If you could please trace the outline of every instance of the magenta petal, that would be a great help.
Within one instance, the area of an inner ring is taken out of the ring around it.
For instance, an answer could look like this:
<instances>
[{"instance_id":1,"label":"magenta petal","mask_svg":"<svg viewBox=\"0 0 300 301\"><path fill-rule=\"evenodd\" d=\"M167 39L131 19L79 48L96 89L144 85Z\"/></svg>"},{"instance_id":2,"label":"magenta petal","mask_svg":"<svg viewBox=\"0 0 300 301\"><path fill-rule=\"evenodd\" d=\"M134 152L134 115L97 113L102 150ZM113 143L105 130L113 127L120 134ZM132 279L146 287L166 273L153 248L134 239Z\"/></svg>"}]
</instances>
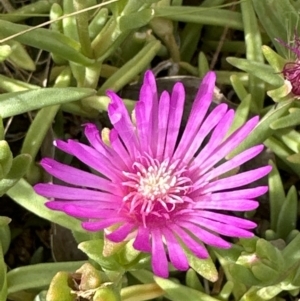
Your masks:
<instances>
[{"instance_id":1,"label":"magenta petal","mask_svg":"<svg viewBox=\"0 0 300 301\"><path fill-rule=\"evenodd\" d=\"M256 201L245 199L241 199L239 200L231 200L233 201L228 200L224 202L222 201L205 201L199 202L195 205L194 209L217 210L222 210L243 211L248 211L256 209L259 205L260 204Z\"/></svg>"},{"instance_id":2,"label":"magenta petal","mask_svg":"<svg viewBox=\"0 0 300 301\"><path fill-rule=\"evenodd\" d=\"M102 145L103 143L100 138L99 131L95 125L91 123L87 123L89 124L85 124L85 135L92 146L94 148L99 152L102 154L104 154L103 145Z\"/></svg>"},{"instance_id":3,"label":"magenta petal","mask_svg":"<svg viewBox=\"0 0 300 301\"><path fill-rule=\"evenodd\" d=\"M51 184L43 184L41 183L36 185L35 184L34 188L37 193L46 197L62 199L73 200L85 200L85 199L97 201L105 201L110 202L109 197L110 197L107 193L99 192L101 191L90 190L78 188L69 187L61 185Z\"/></svg>"},{"instance_id":4,"label":"magenta petal","mask_svg":"<svg viewBox=\"0 0 300 301\"><path fill-rule=\"evenodd\" d=\"M80 218L84 218L95 219L105 218L108 216L113 216L117 211L115 207L114 210L109 209L111 208L106 208L105 203L104 206L94 206L92 210L91 208L80 207L72 205L65 205L63 211L69 215Z\"/></svg>"},{"instance_id":5,"label":"magenta petal","mask_svg":"<svg viewBox=\"0 0 300 301\"><path fill-rule=\"evenodd\" d=\"M210 138L208 143L202 149L195 159L193 163L193 167L190 171L195 171L196 169L195 177L199 177L200 175L204 174L213 167L214 164L218 163L219 160L217 159L211 164L206 168L204 170L204 165L211 157L215 157L219 158L221 156L217 156L217 151L221 146L224 139L232 123L234 118L234 110L229 110L215 128ZM221 157L222 160L227 153Z\"/></svg>"},{"instance_id":6,"label":"magenta petal","mask_svg":"<svg viewBox=\"0 0 300 301\"><path fill-rule=\"evenodd\" d=\"M194 137L201 125L209 107L212 101L215 84L216 75L212 72L208 72L206 76L203 79L200 86L194 102L191 111L190 115L188 119L186 127L182 136L184 141L188 146L194 139Z\"/></svg>"},{"instance_id":7,"label":"magenta petal","mask_svg":"<svg viewBox=\"0 0 300 301\"><path fill-rule=\"evenodd\" d=\"M213 153L207 160L202 162L203 164L201 165L202 171L203 172L207 171L209 169L215 164L225 157L239 145L249 134L257 124L259 119L257 118L259 117L253 117L253 118L249 120L246 124L237 130L220 145L216 148L215 148ZM204 155L202 158L202 153L201 151L197 159L200 158L202 160L206 159ZM198 161L197 164L200 164L200 161Z\"/></svg>"},{"instance_id":8,"label":"magenta petal","mask_svg":"<svg viewBox=\"0 0 300 301\"><path fill-rule=\"evenodd\" d=\"M176 158L181 158L182 162L183 161L189 162L193 157L198 150L202 143L205 138L210 132L220 121L226 112L227 110L227 105L225 104L220 104L211 112L207 118L210 122L205 122L202 124L200 128L197 132L191 143L187 143L184 136L182 137L180 145L178 148L178 152L175 153Z\"/></svg>"},{"instance_id":9,"label":"magenta petal","mask_svg":"<svg viewBox=\"0 0 300 301\"><path fill-rule=\"evenodd\" d=\"M111 191L116 189L115 185L109 181L101 177L95 175L78 169L58 162L50 158L44 158L40 163L43 168L50 174L59 179L67 183L79 186L83 186L88 188L92 188L99 189L107 191Z\"/></svg>"},{"instance_id":10,"label":"magenta petal","mask_svg":"<svg viewBox=\"0 0 300 301\"><path fill-rule=\"evenodd\" d=\"M201 218L202 217L210 219L216 221L220 221L223 223L225 223L233 225L236 227L238 227L246 229L252 229L256 227L256 223L252 222L252 221L241 218L228 215L214 212L204 211L200 211L197 215L197 217L189 217L189 220L197 223L197 219Z\"/></svg>"},{"instance_id":11,"label":"magenta petal","mask_svg":"<svg viewBox=\"0 0 300 301\"><path fill-rule=\"evenodd\" d=\"M70 140L66 143L62 142L61 140L56 141L56 146L60 149L64 151L73 155L88 166L94 169L102 174L108 178L112 180L120 180L120 171L116 170L110 163L113 159L109 160L94 149L90 147L80 143Z\"/></svg>"},{"instance_id":12,"label":"magenta petal","mask_svg":"<svg viewBox=\"0 0 300 301\"><path fill-rule=\"evenodd\" d=\"M106 220L96 221L92 221L82 222L82 227L87 230L90 231L99 231L109 227L115 224L119 223L124 222L124 219L121 217L113 217L109 218L104 219Z\"/></svg>"},{"instance_id":13,"label":"magenta petal","mask_svg":"<svg viewBox=\"0 0 300 301\"><path fill-rule=\"evenodd\" d=\"M162 235L159 229L153 229L152 232L152 265L154 274L155 274L160 277L167 278L169 274L168 266L168 262L162 239Z\"/></svg>"},{"instance_id":14,"label":"magenta petal","mask_svg":"<svg viewBox=\"0 0 300 301\"><path fill-rule=\"evenodd\" d=\"M156 145L155 136L157 135L158 113L158 98L155 79L152 72L146 72L144 79L144 82L141 88L139 102L136 104L135 111L137 130L140 143L140 151L143 155L144 151L151 155L156 152Z\"/></svg>"},{"instance_id":15,"label":"magenta petal","mask_svg":"<svg viewBox=\"0 0 300 301\"><path fill-rule=\"evenodd\" d=\"M129 169L132 165L133 163L129 155L127 150L124 146L124 145L121 141L116 130L115 129L111 129L109 133L109 138L111 145L115 152L116 153L117 153L121 161L122 160L124 163L125 169ZM123 164L120 165L123 166Z\"/></svg>"},{"instance_id":16,"label":"magenta petal","mask_svg":"<svg viewBox=\"0 0 300 301\"><path fill-rule=\"evenodd\" d=\"M157 158L163 158L165 146L168 121L170 105L170 97L168 93L167 92L163 92L161 96L159 104L158 119L158 131L156 134L156 138L154 135L154 144L157 148L156 155Z\"/></svg>"},{"instance_id":17,"label":"magenta petal","mask_svg":"<svg viewBox=\"0 0 300 301\"><path fill-rule=\"evenodd\" d=\"M178 270L185 271L189 268L189 264L186 256L182 248L176 239L173 233L167 228L163 228L162 231L166 241L166 245L168 250L168 253L170 260L174 267L178 269Z\"/></svg>"},{"instance_id":18,"label":"magenta petal","mask_svg":"<svg viewBox=\"0 0 300 301\"><path fill-rule=\"evenodd\" d=\"M178 136L182 118L184 108L185 94L183 85L179 82L174 85L174 87L171 95L170 104L170 110L168 124L168 128L166 138L165 148L164 159L172 157L175 147Z\"/></svg>"},{"instance_id":19,"label":"magenta petal","mask_svg":"<svg viewBox=\"0 0 300 301\"><path fill-rule=\"evenodd\" d=\"M174 231L172 232L176 233L186 246L199 258L204 259L208 257L209 255L205 247L199 242L197 242L193 239L192 239L190 235L175 224L173 224L169 227Z\"/></svg>"},{"instance_id":20,"label":"magenta petal","mask_svg":"<svg viewBox=\"0 0 300 301\"><path fill-rule=\"evenodd\" d=\"M118 210L119 206L115 203L101 202L96 203L92 201L76 201L57 200L51 201L45 204L49 209L63 211L69 215L82 218L104 218L110 216Z\"/></svg>"},{"instance_id":21,"label":"magenta petal","mask_svg":"<svg viewBox=\"0 0 300 301\"><path fill-rule=\"evenodd\" d=\"M192 223L191 222L183 220L179 222L179 226L187 230L196 237L200 240L207 244L215 247L224 248L228 248L231 246L228 242L221 238L211 233L206 230L199 227Z\"/></svg>"},{"instance_id":22,"label":"magenta petal","mask_svg":"<svg viewBox=\"0 0 300 301\"><path fill-rule=\"evenodd\" d=\"M233 176L228 177L212 182L205 186L205 188L200 191L204 194L216 191L224 190L239 187L246 185L263 177L269 173L273 167L269 166L259 168L255 169L245 172L237 174Z\"/></svg>"},{"instance_id":23,"label":"magenta petal","mask_svg":"<svg viewBox=\"0 0 300 301\"><path fill-rule=\"evenodd\" d=\"M207 201L223 201L241 199L245 199L249 198L253 199L258 197L262 195L268 191L268 187L266 186L259 186L255 188L242 189L225 192L213 193L212 194L196 196L197 197L193 198L196 202Z\"/></svg>"},{"instance_id":24,"label":"magenta petal","mask_svg":"<svg viewBox=\"0 0 300 301\"><path fill-rule=\"evenodd\" d=\"M137 235L134 241L133 246L134 248L140 251L147 252L151 252L150 236L150 232L148 228L143 227L139 227Z\"/></svg>"},{"instance_id":25,"label":"magenta petal","mask_svg":"<svg viewBox=\"0 0 300 301\"><path fill-rule=\"evenodd\" d=\"M134 224L126 223L113 232L109 234L106 235L106 237L110 240L114 242L121 242L126 239L126 238L129 234L134 228L135 227Z\"/></svg>"},{"instance_id":26,"label":"magenta petal","mask_svg":"<svg viewBox=\"0 0 300 301\"><path fill-rule=\"evenodd\" d=\"M111 102L108 107L108 112L110 120L114 127L116 129L122 140L128 149L130 154L134 155L136 153L137 145L137 140L134 127L131 121L127 110L122 100L112 91L107 91L107 95L111 98Z\"/></svg>"},{"instance_id":27,"label":"magenta petal","mask_svg":"<svg viewBox=\"0 0 300 301\"><path fill-rule=\"evenodd\" d=\"M201 220L197 221L197 224L202 227L223 235L231 237L245 237L245 238L254 236L253 235L253 233L248 231L244 229L239 228L235 225L225 224L221 222L211 220L203 218Z\"/></svg>"},{"instance_id":28,"label":"magenta petal","mask_svg":"<svg viewBox=\"0 0 300 301\"><path fill-rule=\"evenodd\" d=\"M263 150L264 146L262 145L257 145L239 154L233 158L217 167L206 173L204 177L208 181L213 179L235 168L240 166L246 162L250 160L256 156Z\"/></svg>"}]
</instances>

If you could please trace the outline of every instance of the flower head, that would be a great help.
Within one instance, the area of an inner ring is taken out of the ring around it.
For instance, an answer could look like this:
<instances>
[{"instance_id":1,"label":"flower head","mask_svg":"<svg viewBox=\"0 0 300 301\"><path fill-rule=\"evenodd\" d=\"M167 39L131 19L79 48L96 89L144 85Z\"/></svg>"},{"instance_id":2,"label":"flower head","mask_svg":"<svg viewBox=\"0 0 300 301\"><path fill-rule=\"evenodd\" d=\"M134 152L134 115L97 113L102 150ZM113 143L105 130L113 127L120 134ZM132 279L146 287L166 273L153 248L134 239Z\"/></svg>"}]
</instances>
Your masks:
<instances>
[{"instance_id":1,"label":"flower head","mask_svg":"<svg viewBox=\"0 0 300 301\"><path fill-rule=\"evenodd\" d=\"M290 88L289 92L291 91L294 95L300 97L300 39L296 32L295 31L293 44L292 46L279 39L276 40L295 54L295 59L294 61L290 61L285 64L283 68L282 73L284 77L287 81L289 85L288 87Z\"/></svg>"},{"instance_id":2,"label":"flower head","mask_svg":"<svg viewBox=\"0 0 300 301\"><path fill-rule=\"evenodd\" d=\"M71 185L39 184L35 186L36 192L46 197L55 199L46 204L50 209L62 211L69 215L82 219L82 228L91 231L98 231L113 226L115 230L105 235L110 241L119 242L134 238L133 248L142 251L152 253L152 265L154 273L163 277L168 277L168 258L177 270L187 270L189 266L186 254L186 248L200 258L208 258L208 253L204 244L220 248L229 248L231 244L222 237L253 237L251 230L257 225L253 222L227 213L229 211L247 211L255 209L259 203L254 199L268 191L266 186L251 188L246 186L269 173L270 165L226 177L223 175L237 168L260 153L264 149L262 145L255 146L224 162L224 158L244 140L257 124L258 118L254 117L228 137L226 136L234 117L234 111L228 109L227 104L221 104L208 114L208 110L212 101L216 75L210 71L204 78L195 99L183 134L179 137L179 130L183 113L185 97L184 87L180 82L175 84L171 95L165 90L159 97L154 76L149 70L145 75L132 122L121 99L112 91L107 92L111 102L108 109L109 117L113 126L109 133L110 146L103 142L95 125L91 124L85 125L85 134L91 146L85 145L73 140L55 142L56 147L76 157L88 166L101 174L101 176L62 164L49 158L42 159L41 164L45 170L55 177ZM206 137L208 142L204 143Z\"/></svg>"}]
</instances>

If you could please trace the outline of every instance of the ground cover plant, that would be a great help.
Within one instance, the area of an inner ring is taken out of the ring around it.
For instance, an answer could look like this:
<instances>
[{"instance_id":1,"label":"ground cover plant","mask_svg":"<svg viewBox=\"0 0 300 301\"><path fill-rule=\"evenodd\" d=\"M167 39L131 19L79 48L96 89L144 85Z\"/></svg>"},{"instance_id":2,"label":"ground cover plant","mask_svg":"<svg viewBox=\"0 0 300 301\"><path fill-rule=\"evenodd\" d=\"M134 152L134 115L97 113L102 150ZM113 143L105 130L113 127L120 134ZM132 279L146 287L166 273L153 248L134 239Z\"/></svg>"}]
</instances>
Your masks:
<instances>
[{"instance_id":1,"label":"ground cover plant","mask_svg":"<svg viewBox=\"0 0 300 301\"><path fill-rule=\"evenodd\" d=\"M220 301L225 300L298 300L300 291L300 245L298 197L300 170L300 85L299 0L289 0L185 0L112 0L108 1L52 0L27 1L0 0L0 300L26 301L91 300L97 301L188 300Z\"/></svg>"}]
</instances>

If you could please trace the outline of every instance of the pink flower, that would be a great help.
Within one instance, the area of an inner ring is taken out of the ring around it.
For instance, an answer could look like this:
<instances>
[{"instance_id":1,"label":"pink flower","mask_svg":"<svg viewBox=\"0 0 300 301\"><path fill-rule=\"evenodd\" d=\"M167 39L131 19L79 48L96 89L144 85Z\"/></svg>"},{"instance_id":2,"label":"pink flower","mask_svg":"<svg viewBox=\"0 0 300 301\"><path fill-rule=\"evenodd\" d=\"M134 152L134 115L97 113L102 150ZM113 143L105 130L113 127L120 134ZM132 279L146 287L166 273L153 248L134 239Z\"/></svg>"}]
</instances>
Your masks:
<instances>
[{"instance_id":1,"label":"pink flower","mask_svg":"<svg viewBox=\"0 0 300 301\"><path fill-rule=\"evenodd\" d=\"M228 161L222 160L245 139L257 124L258 117L253 118L226 139L226 135L234 117L234 110L228 110L227 104L220 104L206 116L212 100L216 74L209 72L204 78L197 94L183 134L180 138L179 133L185 98L184 86L179 82L175 84L171 95L165 91L158 97L154 75L149 70L145 76L143 85L140 92L140 99L135 106L135 116L132 122L121 99L112 91L107 92L111 100L108 111L113 128L109 134L110 146L103 142L95 125L89 123L85 127L85 134L91 146L85 145L73 140L55 142L56 147L74 156L91 168L99 172L101 176L66 165L49 158L42 159L41 164L46 171L55 177L71 185L39 184L35 186L36 193L55 199L46 203L47 207L81 219L83 228L90 231L99 231L114 225L118 228L105 236L110 240L117 243L134 237L133 247L140 251L152 253L152 265L154 273L162 277L168 277L168 258L176 269L188 270L189 264L182 244L199 258L207 258L208 254L205 244L219 248L230 248L230 244L222 237L253 237L251 230L257 226L251 221L228 214L228 211L248 211L257 208L258 204L254 199L268 191L266 186L251 188L244 187L268 174L272 167L266 166L222 178L224 174L238 167L258 154L262 151L263 145L255 146L241 153ZM210 135L207 143L202 142Z\"/></svg>"}]
</instances>

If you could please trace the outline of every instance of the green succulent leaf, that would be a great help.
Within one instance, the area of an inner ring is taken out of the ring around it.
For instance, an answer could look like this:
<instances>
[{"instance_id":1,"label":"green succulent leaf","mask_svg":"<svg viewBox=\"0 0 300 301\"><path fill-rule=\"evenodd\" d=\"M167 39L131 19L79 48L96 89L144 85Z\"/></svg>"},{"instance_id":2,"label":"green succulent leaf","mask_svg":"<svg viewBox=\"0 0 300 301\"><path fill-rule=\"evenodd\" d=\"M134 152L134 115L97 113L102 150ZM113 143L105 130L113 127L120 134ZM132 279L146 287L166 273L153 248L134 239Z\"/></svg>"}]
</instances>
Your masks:
<instances>
[{"instance_id":1,"label":"green succulent leaf","mask_svg":"<svg viewBox=\"0 0 300 301\"><path fill-rule=\"evenodd\" d=\"M277 232L279 237L285 239L286 239L291 231L295 229L297 220L298 202L297 190L293 185L288 192L286 198L281 207L281 209L278 217L277 226Z\"/></svg>"},{"instance_id":2,"label":"green succulent leaf","mask_svg":"<svg viewBox=\"0 0 300 301\"><path fill-rule=\"evenodd\" d=\"M3 178L4 177L5 177L11 169L13 161L13 157L12 153L8 144L5 140L0 141L0 164Z\"/></svg>"},{"instance_id":3,"label":"green succulent leaf","mask_svg":"<svg viewBox=\"0 0 300 301\"><path fill-rule=\"evenodd\" d=\"M271 223L271 229L276 233L278 229L277 227L277 223L281 209L282 205L284 202L285 198L285 194L284 189L280 175L278 170L275 164L271 161L268 163L272 165L272 169L268 177L269 191L270 207L271 213L270 211L271 217L270 219Z\"/></svg>"},{"instance_id":4,"label":"green succulent leaf","mask_svg":"<svg viewBox=\"0 0 300 301\"><path fill-rule=\"evenodd\" d=\"M276 38L280 39L284 41L287 39L288 35L287 28L293 29L297 28L298 20L298 14L297 12L289 0L283 0L279 1L267 0L262 1L260 0L252 0L253 5L257 15L264 29L269 36L272 42ZM274 45L278 52L282 55L288 56L288 51L280 42L275 42Z\"/></svg>"},{"instance_id":5,"label":"green succulent leaf","mask_svg":"<svg viewBox=\"0 0 300 301\"><path fill-rule=\"evenodd\" d=\"M155 9L155 17L164 17L176 21L188 22L200 24L222 26L227 26L231 28L239 30L244 30L243 26L242 17L241 13L232 11L225 9L210 8L186 6L169 6L161 7L157 6Z\"/></svg>"},{"instance_id":6,"label":"green succulent leaf","mask_svg":"<svg viewBox=\"0 0 300 301\"><path fill-rule=\"evenodd\" d=\"M289 97L290 89L289 84L288 86L285 82L283 85L278 88L271 90L270 89L267 93L268 96L272 98L274 102L277 102L284 101Z\"/></svg>"},{"instance_id":7,"label":"green succulent leaf","mask_svg":"<svg viewBox=\"0 0 300 301\"><path fill-rule=\"evenodd\" d=\"M154 279L157 284L167 293L167 298L173 301L179 301L186 300L188 295L189 300L213 301L217 301L219 300L215 298L208 295L204 293L193 289L172 281L168 279L164 279L159 277L154 276Z\"/></svg>"},{"instance_id":8,"label":"green succulent leaf","mask_svg":"<svg viewBox=\"0 0 300 301\"><path fill-rule=\"evenodd\" d=\"M14 39L19 42L23 44L45 50L51 53L53 53L69 61L72 61L86 66L94 64L94 60L90 59L83 55L80 51L80 44L77 42L58 32L53 31L42 28L33 28L25 25L17 24L12 23L8 21L0 20L0 38L6 38L19 33L23 32L22 34L15 37Z\"/></svg>"},{"instance_id":9,"label":"green succulent leaf","mask_svg":"<svg viewBox=\"0 0 300 301\"><path fill-rule=\"evenodd\" d=\"M282 290L280 286L279 285L269 286L262 288L261 289L257 291L257 295L263 299L264 300L269 300L273 298L279 294Z\"/></svg>"},{"instance_id":10,"label":"green succulent leaf","mask_svg":"<svg viewBox=\"0 0 300 301\"><path fill-rule=\"evenodd\" d=\"M260 284L260 282L253 274L250 269L242 265L236 264L229 264L229 271L231 275L232 278L235 282L242 283L247 286L255 286Z\"/></svg>"},{"instance_id":11,"label":"green succulent leaf","mask_svg":"<svg viewBox=\"0 0 300 301\"><path fill-rule=\"evenodd\" d=\"M8 293L9 294L17 292L24 290L33 289L40 289L49 286L53 277L59 272L62 271L69 272L73 273L82 266L86 262L82 261L77 261L75 262L47 263L32 265L16 268L12 270L7 273Z\"/></svg>"},{"instance_id":12,"label":"green succulent leaf","mask_svg":"<svg viewBox=\"0 0 300 301\"><path fill-rule=\"evenodd\" d=\"M218 280L218 272L216 268L214 263L210 257L206 259L201 259L195 256L191 253L189 252L187 255L188 261L190 266L199 274L203 277L212 282L214 282Z\"/></svg>"},{"instance_id":13,"label":"green succulent leaf","mask_svg":"<svg viewBox=\"0 0 300 301\"><path fill-rule=\"evenodd\" d=\"M264 55L264 56L270 65L271 65L275 72L282 72L284 66L286 62L286 60L275 52L273 49L268 46L264 45L262 47L262 51Z\"/></svg>"},{"instance_id":14,"label":"green succulent leaf","mask_svg":"<svg viewBox=\"0 0 300 301\"><path fill-rule=\"evenodd\" d=\"M28 53L25 49L19 42L15 41L7 41L8 45L11 47L12 51L8 59L14 63L17 67L22 68L29 71L35 71L36 67L34 62L31 58Z\"/></svg>"},{"instance_id":15,"label":"green succulent leaf","mask_svg":"<svg viewBox=\"0 0 300 301\"><path fill-rule=\"evenodd\" d=\"M9 247L11 240L10 229L8 225L10 223L11 219L5 216L0 216L0 243L2 247L2 251L5 255Z\"/></svg>"},{"instance_id":16,"label":"green succulent leaf","mask_svg":"<svg viewBox=\"0 0 300 301\"><path fill-rule=\"evenodd\" d=\"M1 238L0 241L0 301L6 301L7 299L7 269L6 264L4 261L4 255L1 242L2 240ZM0 233L1 235L1 231Z\"/></svg>"},{"instance_id":17,"label":"green succulent leaf","mask_svg":"<svg viewBox=\"0 0 300 301\"><path fill-rule=\"evenodd\" d=\"M29 111L39 109L48 106L66 103L73 101L79 100L92 95L96 93L93 89L83 88L78 88L70 87L68 88L46 88L34 90L17 92L7 93L0 95L0 115L4 118L13 116L24 113Z\"/></svg>"},{"instance_id":18,"label":"green succulent leaf","mask_svg":"<svg viewBox=\"0 0 300 301\"><path fill-rule=\"evenodd\" d=\"M269 242L264 239L260 239L257 241L256 248L256 253L259 258L263 261L265 265L269 265L269 267L273 268L279 271L283 270L284 266L284 260L281 251L276 247Z\"/></svg>"},{"instance_id":19,"label":"green succulent leaf","mask_svg":"<svg viewBox=\"0 0 300 301\"><path fill-rule=\"evenodd\" d=\"M274 283L278 277L279 275L278 271L268 266L261 262L259 262L251 268L251 270L254 276L260 281L260 285L263 285L269 283Z\"/></svg>"},{"instance_id":20,"label":"green succulent leaf","mask_svg":"<svg viewBox=\"0 0 300 301\"><path fill-rule=\"evenodd\" d=\"M282 77L278 74L274 73L274 71L272 67L266 64L259 62L238 58L232 57L228 57L226 60L232 65L255 76L260 79L269 84L275 87L279 87L283 85L284 81Z\"/></svg>"},{"instance_id":21,"label":"green succulent leaf","mask_svg":"<svg viewBox=\"0 0 300 301\"><path fill-rule=\"evenodd\" d=\"M12 51L11 47L7 44L3 45L0 45L0 62L2 62L8 58L12 52Z\"/></svg>"},{"instance_id":22,"label":"green succulent leaf","mask_svg":"<svg viewBox=\"0 0 300 301\"><path fill-rule=\"evenodd\" d=\"M300 254L299 250L300 240L300 233L298 233L292 241L283 249L282 254L284 258L286 266L286 268L288 268L300 261Z\"/></svg>"},{"instance_id":23,"label":"green succulent leaf","mask_svg":"<svg viewBox=\"0 0 300 301\"><path fill-rule=\"evenodd\" d=\"M38 216L60 225L68 229L80 232L84 232L84 230L82 229L80 221L63 213L49 209L45 205L47 199L35 193L32 186L25 180L22 177L17 183L6 192L8 196L21 206L25 208Z\"/></svg>"},{"instance_id":24,"label":"green succulent leaf","mask_svg":"<svg viewBox=\"0 0 300 301\"><path fill-rule=\"evenodd\" d=\"M123 269L122 268L114 258L113 256L108 257L104 257L102 253L104 248L104 240L102 239L95 239L97 240L92 240L83 242L78 245L78 248L88 255L88 257L95 261L96 262L103 268L108 270L117 271L117 270L121 271Z\"/></svg>"},{"instance_id":25,"label":"green succulent leaf","mask_svg":"<svg viewBox=\"0 0 300 301\"><path fill-rule=\"evenodd\" d=\"M154 15L154 10L149 8L150 9L146 9L136 12L132 13L128 15L121 16L119 20L119 26L121 31L123 32L134 29L139 28L148 24L153 17Z\"/></svg>"},{"instance_id":26,"label":"green succulent leaf","mask_svg":"<svg viewBox=\"0 0 300 301\"><path fill-rule=\"evenodd\" d=\"M31 157L30 156L25 154L21 154L13 159L10 171L6 174L5 178L1 179L0 182L0 195L3 195L9 189L13 186L23 177L27 170L31 161Z\"/></svg>"},{"instance_id":27,"label":"green succulent leaf","mask_svg":"<svg viewBox=\"0 0 300 301\"><path fill-rule=\"evenodd\" d=\"M300 109L296 108L292 108L294 109L287 115L282 117L270 124L270 127L275 130L281 129L284 128L292 127L296 126L300 124Z\"/></svg>"}]
</instances>

